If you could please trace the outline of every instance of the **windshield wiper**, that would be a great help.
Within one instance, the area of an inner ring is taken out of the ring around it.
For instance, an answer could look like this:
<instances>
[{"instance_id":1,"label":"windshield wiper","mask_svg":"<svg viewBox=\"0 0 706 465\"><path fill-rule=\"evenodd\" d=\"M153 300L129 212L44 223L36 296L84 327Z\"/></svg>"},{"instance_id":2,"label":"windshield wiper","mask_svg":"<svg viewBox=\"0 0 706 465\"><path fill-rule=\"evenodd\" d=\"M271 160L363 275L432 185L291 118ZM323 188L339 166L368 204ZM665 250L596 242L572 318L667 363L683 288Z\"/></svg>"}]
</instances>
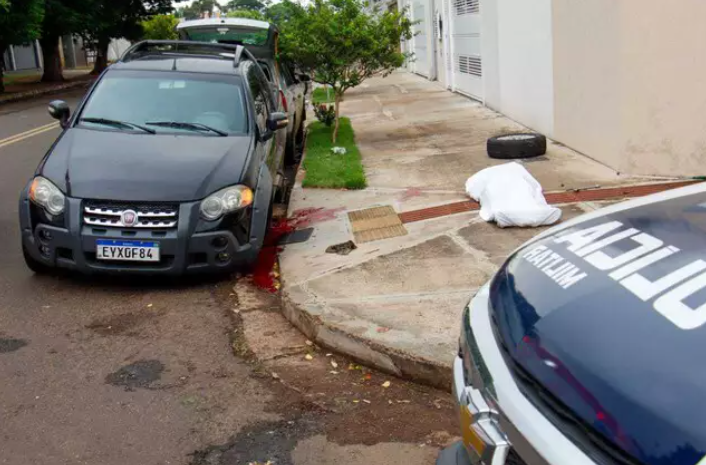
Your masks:
<instances>
[{"instance_id":1,"label":"windshield wiper","mask_svg":"<svg viewBox=\"0 0 706 465\"><path fill-rule=\"evenodd\" d=\"M136 128L148 133L153 134L157 132L150 128L134 123L115 120L103 118L85 117L79 119L79 122L86 122L105 125L122 128L132 129Z\"/></svg>"},{"instance_id":2,"label":"windshield wiper","mask_svg":"<svg viewBox=\"0 0 706 465\"><path fill-rule=\"evenodd\" d=\"M149 125L164 127L170 127L179 129L183 129L195 131L207 131L215 133L221 136L228 136L228 133L210 126L199 123L186 122L168 121L154 121L150 122L147 122L144 124Z\"/></svg>"}]
</instances>

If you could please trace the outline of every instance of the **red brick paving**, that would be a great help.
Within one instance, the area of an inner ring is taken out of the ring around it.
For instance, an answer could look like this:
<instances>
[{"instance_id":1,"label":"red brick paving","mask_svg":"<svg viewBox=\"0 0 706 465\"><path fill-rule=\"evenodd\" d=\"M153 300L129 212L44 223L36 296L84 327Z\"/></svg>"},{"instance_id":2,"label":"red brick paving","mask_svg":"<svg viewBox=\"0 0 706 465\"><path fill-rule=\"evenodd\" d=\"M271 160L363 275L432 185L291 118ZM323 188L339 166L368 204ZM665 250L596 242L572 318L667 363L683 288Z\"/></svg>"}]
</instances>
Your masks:
<instances>
[{"instance_id":1,"label":"red brick paving","mask_svg":"<svg viewBox=\"0 0 706 465\"><path fill-rule=\"evenodd\" d=\"M555 204L616 199L639 197L676 188L682 187L696 183L701 181L683 181L676 182L598 189L548 193L544 195L548 203ZM466 201L400 213L399 217L403 223L408 223L477 210L481 208L479 204L471 199Z\"/></svg>"}]
</instances>

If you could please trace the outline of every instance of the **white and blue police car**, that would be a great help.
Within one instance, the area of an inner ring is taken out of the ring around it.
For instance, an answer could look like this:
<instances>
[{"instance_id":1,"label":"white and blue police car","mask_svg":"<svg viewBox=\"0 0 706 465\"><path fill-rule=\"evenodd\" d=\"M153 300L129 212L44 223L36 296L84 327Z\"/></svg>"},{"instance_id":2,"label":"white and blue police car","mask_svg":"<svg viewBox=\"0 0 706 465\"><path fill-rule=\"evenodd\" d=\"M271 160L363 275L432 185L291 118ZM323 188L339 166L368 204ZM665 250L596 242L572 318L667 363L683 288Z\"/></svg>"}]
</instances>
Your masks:
<instances>
[{"instance_id":1,"label":"white and blue police car","mask_svg":"<svg viewBox=\"0 0 706 465\"><path fill-rule=\"evenodd\" d=\"M454 394L459 403L463 441L441 452L438 465L706 465L706 185L700 184L622 203L579 217L544 232L515 251L488 284L481 288L464 310L459 353L454 362Z\"/></svg>"}]
</instances>

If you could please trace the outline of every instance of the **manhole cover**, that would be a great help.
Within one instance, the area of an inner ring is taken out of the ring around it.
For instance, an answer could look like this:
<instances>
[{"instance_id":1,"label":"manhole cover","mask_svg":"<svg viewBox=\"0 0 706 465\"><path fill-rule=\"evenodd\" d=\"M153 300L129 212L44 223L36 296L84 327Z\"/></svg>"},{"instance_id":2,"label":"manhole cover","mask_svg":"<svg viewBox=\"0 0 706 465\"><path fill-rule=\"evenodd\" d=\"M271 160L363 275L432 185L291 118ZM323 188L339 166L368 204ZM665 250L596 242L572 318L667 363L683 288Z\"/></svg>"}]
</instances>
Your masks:
<instances>
[{"instance_id":1,"label":"manhole cover","mask_svg":"<svg viewBox=\"0 0 706 465\"><path fill-rule=\"evenodd\" d=\"M407 231L404 227L399 217L395 211L391 206L382 206L349 212L348 215L353 231L355 242L360 243L406 235Z\"/></svg>"}]
</instances>

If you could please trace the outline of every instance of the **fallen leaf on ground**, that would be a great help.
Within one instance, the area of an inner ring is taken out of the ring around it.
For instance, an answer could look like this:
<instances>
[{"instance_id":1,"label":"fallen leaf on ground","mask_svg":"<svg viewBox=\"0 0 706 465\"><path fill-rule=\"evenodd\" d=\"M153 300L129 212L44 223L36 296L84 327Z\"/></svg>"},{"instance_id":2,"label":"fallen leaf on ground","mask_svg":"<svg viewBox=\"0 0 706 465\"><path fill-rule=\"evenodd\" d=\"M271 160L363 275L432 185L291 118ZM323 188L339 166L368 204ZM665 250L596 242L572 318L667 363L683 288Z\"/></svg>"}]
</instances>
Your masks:
<instances>
[{"instance_id":1,"label":"fallen leaf on ground","mask_svg":"<svg viewBox=\"0 0 706 465\"><path fill-rule=\"evenodd\" d=\"M340 373L337 371L332 370L331 372L330 370L330 374L336 375Z\"/></svg>"},{"instance_id":2,"label":"fallen leaf on ground","mask_svg":"<svg viewBox=\"0 0 706 465\"><path fill-rule=\"evenodd\" d=\"M365 380L370 380L372 377L372 375L368 373L369 374L365 374L363 378Z\"/></svg>"},{"instance_id":3,"label":"fallen leaf on ground","mask_svg":"<svg viewBox=\"0 0 706 465\"><path fill-rule=\"evenodd\" d=\"M392 405L393 403L393 401L392 400L388 400L388 404Z\"/></svg>"},{"instance_id":4,"label":"fallen leaf on ground","mask_svg":"<svg viewBox=\"0 0 706 465\"><path fill-rule=\"evenodd\" d=\"M305 357L305 359L309 361L313 360L313 356L310 354L306 354Z\"/></svg>"},{"instance_id":5,"label":"fallen leaf on ground","mask_svg":"<svg viewBox=\"0 0 706 465\"><path fill-rule=\"evenodd\" d=\"M313 346L313 342L309 340L306 340L305 343L308 346Z\"/></svg>"},{"instance_id":6,"label":"fallen leaf on ground","mask_svg":"<svg viewBox=\"0 0 706 465\"><path fill-rule=\"evenodd\" d=\"M330 362L332 367L334 368L338 368L338 364L333 360L331 360L331 362Z\"/></svg>"},{"instance_id":7,"label":"fallen leaf on ground","mask_svg":"<svg viewBox=\"0 0 706 465\"><path fill-rule=\"evenodd\" d=\"M377 330L378 333L385 333L391 330L387 327L378 327Z\"/></svg>"},{"instance_id":8,"label":"fallen leaf on ground","mask_svg":"<svg viewBox=\"0 0 706 465\"><path fill-rule=\"evenodd\" d=\"M397 400L397 403L409 403L412 401L408 400Z\"/></svg>"},{"instance_id":9,"label":"fallen leaf on ground","mask_svg":"<svg viewBox=\"0 0 706 465\"><path fill-rule=\"evenodd\" d=\"M149 308L153 306L154 305L151 303L146 306Z\"/></svg>"},{"instance_id":10,"label":"fallen leaf on ground","mask_svg":"<svg viewBox=\"0 0 706 465\"><path fill-rule=\"evenodd\" d=\"M330 353L326 353L325 355L326 357L330 357L334 354Z\"/></svg>"},{"instance_id":11,"label":"fallen leaf on ground","mask_svg":"<svg viewBox=\"0 0 706 465\"><path fill-rule=\"evenodd\" d=\"M391 384L391 382L389 381L385 381L382 385L383 388L389 388Z\"/></svg>"},{"instance_id":12,"label":"fallen leaf on ground","mask_svg":"<svg viewBox=\"0 0 706 465\"><path fill-rule=\"evenodd\" d=\"M240 310L238 309L233 309L233 311L235 314L239 314L240 312Z\"/></svg>"},{"instance_id":13,"label":"fallen leaf on ground","mask_svg":"<svg viewBox=\"0 0 706 465\"><path fill-rule=\"evenodd\" d=\"M363 399L363 402L369 404L371 404L371 401L367 400L368 399Z\"/></svg>"},{"instance_id":14,"label":"fallen leaf on ground","mask_svg":"<svg viewBox=\"0 0 706 465\"><path fill-rule=\"evenodd\" d=\"M359 403L359 400L355 399L351 401L354 403Z\"/></svg>"},{"instance_id":15,"label":"fallen leaf on ground","mask_svg":"<svg viewBox=\"0 0 706 465\"><path fill-rule=\"evenodd\" d=\"M272 378L276 379L280 379L280 377L277 373L273 372L271 374Z\"/></svg>"}]
</instances>

